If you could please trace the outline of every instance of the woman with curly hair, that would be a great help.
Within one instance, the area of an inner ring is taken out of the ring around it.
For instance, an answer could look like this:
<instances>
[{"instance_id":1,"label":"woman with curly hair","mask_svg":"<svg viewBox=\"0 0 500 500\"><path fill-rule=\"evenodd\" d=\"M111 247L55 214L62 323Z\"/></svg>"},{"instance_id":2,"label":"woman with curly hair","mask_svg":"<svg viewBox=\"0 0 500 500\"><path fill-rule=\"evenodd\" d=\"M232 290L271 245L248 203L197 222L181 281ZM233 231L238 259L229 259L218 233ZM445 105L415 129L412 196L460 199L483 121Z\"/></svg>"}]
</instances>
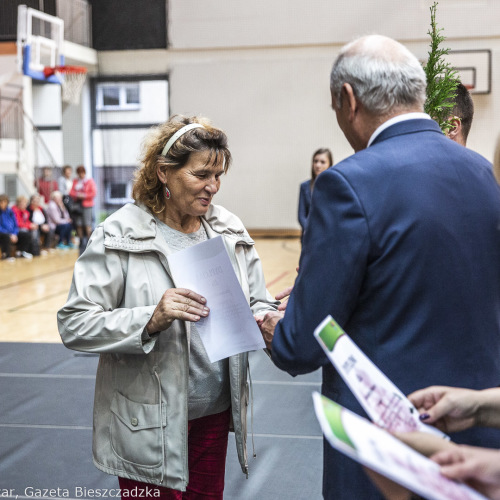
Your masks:
<instances>
[{"instance_id":1,"label":"woman with curly hair","mask_svg":"<svg viewBox=\"0 0 500 500\"><path fill-rule=\"evenodd\" d=\"M141 165L136 173L133 194L136 203L125 205L96 228L85 251L76 264L68 301L58 314L59 331L66 346L72 349L100 353L95 392L93 450L95 465L105 472L119 476L120 488L127 498L152 495L166 499L195 498L222 499L227 445L230 422L235 433L238 456L243 472L248 473L246 442L246 409L248 401L247 352L210 364L196 327L197 322L210 314L206 299L192 290L176 288L169 270L167 255L211 238L222 236L236 274L254 314L276 309L276 303L267 291L260 261L251 238L239 219L223 208L212 203L231 161L226 135L204 118L176 116L152 130L144 143Z\"/></svg>"}]
</instances>

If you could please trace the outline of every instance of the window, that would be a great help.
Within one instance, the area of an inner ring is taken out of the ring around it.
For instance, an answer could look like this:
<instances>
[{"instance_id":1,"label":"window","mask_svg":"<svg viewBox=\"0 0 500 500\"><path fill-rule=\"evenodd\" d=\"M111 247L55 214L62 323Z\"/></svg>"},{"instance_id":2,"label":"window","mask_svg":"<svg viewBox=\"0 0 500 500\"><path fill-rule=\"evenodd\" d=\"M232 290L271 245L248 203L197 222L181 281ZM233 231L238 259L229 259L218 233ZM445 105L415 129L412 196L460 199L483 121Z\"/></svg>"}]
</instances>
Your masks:
<instances>
[{"instance_id":1,"label":"window","mask_svg":"<svg viewBox=\"0 0 500 500\"><path fill-rule=\"evenodd\" d=\"M131 182L110 182L106 184L106 196L105 203L112 205L122 205L129 202L133 201L131 197L131 193L132 189Z\"/></svg>"},{"instance_id":2,"label":"window","mask_svg":"<svg viewBox=\"0 0 500 500\"><path fill-rule=\"evenodd\" d=\"M17 183L17 176L12 174L6 174L4 177L4 182L5 186L4 190L6 195L8 196L11 201L15 200L18 194Z\"/></svg>"},{"instance_id":3,"label":"window","mask_svg":"<svg viewBox=\"0 0 500 500\"><path fill-rule=\"evenodd\" d=\"M96 104L97 110L105 111L108 110L136 110L140 109L140 92L139 83L118 83L106 83L98 84L96 90Z\"/></svg>"}]
</instances>

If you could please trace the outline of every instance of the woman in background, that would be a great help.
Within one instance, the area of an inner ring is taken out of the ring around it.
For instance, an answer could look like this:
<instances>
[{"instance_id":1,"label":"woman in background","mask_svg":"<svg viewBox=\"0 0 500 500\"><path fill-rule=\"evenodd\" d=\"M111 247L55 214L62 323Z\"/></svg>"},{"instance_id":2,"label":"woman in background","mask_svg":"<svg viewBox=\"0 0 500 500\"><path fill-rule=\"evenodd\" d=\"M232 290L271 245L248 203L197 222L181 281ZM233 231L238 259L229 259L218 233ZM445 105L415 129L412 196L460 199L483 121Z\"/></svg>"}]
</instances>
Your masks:
<instances>
[{"instance_id":1,"label":"woman in background","mask_svg":"<svg viewBox=\"0 0 500 500\"><path fill-rule=\"evenodd\" d=\"M74 222L78 236L80 240L79 250L81 254L85 248L92 232L92 215L95 197L97 192L96 185L93 179L86 177L86 171L85 166L81 165L76 168L77 177L74 181L70 193L71 198L76 202L81 203L81 211L71 210L71 216Z\"/></svg>"},{"instance_id":2,"label":"woman in background","mask_svg":"<svg viewBox=\"0 0 500 500\"><path fill-rule=\"evenodd\" d=\"M500 185L500 134L497 139L496 145L495 147L493 165L493 171L495 178Z\"/></svg>"},{"instance_id":3,"label":"woman in background","mask_svg":"<svg viewBox=\"0 0 500 500\"><path fill-rule=\"evenodd\" d=\"M300 186L298 217L299 223L302 229L302 233L301 240L302 240L306 225L311 203L312 191L316 177L322 172L333 165L333 158L330 149L326 148L320 148L313 154L311 170L311 179L304 181Z\"/></svg>"},{"instance_id":4,"label":"woman in background","mask_svg":"<svg viewBox=\"0 0 500 500\"><path fill-rule=\"evenodd\" d=\"M51 248L52 238L52 233L49 224L47 215L45 211L41 206L41 197L39 194L35 194L30 197L30 202L28 209L33 228L32 233L32 253L35 257L42 253L45 254ZM43 249L39 249L41 245Z\"/></svg>"},{"instance_id":5,"label":"woman in background","mask_svg":"<svg viewBox=\"0 0 500 500\"><path fill-rule=\"evenodd\" d=\"M62 169L61 175L58 180L58 189L61 193L63 197L68 196L71 190L73 184L72 173L72 167L69 165L65 165Z\"/></svg>"}]
</instances>

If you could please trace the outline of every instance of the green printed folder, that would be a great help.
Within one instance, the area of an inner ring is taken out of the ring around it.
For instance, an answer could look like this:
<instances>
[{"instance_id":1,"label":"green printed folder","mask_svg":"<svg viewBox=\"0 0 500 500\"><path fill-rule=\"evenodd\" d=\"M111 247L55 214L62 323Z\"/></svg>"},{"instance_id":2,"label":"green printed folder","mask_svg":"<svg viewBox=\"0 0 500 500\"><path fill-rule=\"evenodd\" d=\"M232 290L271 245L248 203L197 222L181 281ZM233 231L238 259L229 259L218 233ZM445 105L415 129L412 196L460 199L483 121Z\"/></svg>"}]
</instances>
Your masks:
<instances>
[{"instance_id":1,"label":"green printed folder","mask_svg":"<svg viewBox=\"0 0 500 500\"><path fill-rule=\"evenodd\" d=\"M345 333L341 327L329 316L317 327L316 331L318 331L317 335L322 341L326 347L330 352L334 349L336 343L340 336L344 335Z\"/></svg>"}]
</instances>

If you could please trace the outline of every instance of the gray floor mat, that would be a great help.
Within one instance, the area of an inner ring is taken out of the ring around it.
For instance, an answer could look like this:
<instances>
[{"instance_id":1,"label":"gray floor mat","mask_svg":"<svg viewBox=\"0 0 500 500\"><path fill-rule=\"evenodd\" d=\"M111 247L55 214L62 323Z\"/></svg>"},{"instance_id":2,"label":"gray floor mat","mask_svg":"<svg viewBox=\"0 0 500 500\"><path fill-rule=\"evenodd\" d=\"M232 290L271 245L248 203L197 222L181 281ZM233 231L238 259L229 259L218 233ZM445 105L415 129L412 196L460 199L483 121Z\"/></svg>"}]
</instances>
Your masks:
<instances>
[{"instance_id":1,"label":"gray floor mat","mask_svg":"<svg viewBox=\"0 0 500 500\"><path fill-rule=\"evenodd\" d=\"M1 402L0 423L0 472L2 497L9 499L4 490L12 490L12 497L20 499L36 495L35 490L53 489L56 496L74 498L96 498L89 490L117 489L117 479L99 471L93 466L91 454L92 410L95 375L98 357L72 351L58 344L0 343L0 386ZM250 359L254 393L253 433L257 459L252 459L251 415L249 410L249 428L248 445L250 472L248 480L241 471L236 456L234 437L230 436L226 472L225 500L321 499L322 442L321 433L312 408L311 392L320 388L320 372L293 378L277 369L263 352L252 353Z\"/></svg>"}]
</instances>

